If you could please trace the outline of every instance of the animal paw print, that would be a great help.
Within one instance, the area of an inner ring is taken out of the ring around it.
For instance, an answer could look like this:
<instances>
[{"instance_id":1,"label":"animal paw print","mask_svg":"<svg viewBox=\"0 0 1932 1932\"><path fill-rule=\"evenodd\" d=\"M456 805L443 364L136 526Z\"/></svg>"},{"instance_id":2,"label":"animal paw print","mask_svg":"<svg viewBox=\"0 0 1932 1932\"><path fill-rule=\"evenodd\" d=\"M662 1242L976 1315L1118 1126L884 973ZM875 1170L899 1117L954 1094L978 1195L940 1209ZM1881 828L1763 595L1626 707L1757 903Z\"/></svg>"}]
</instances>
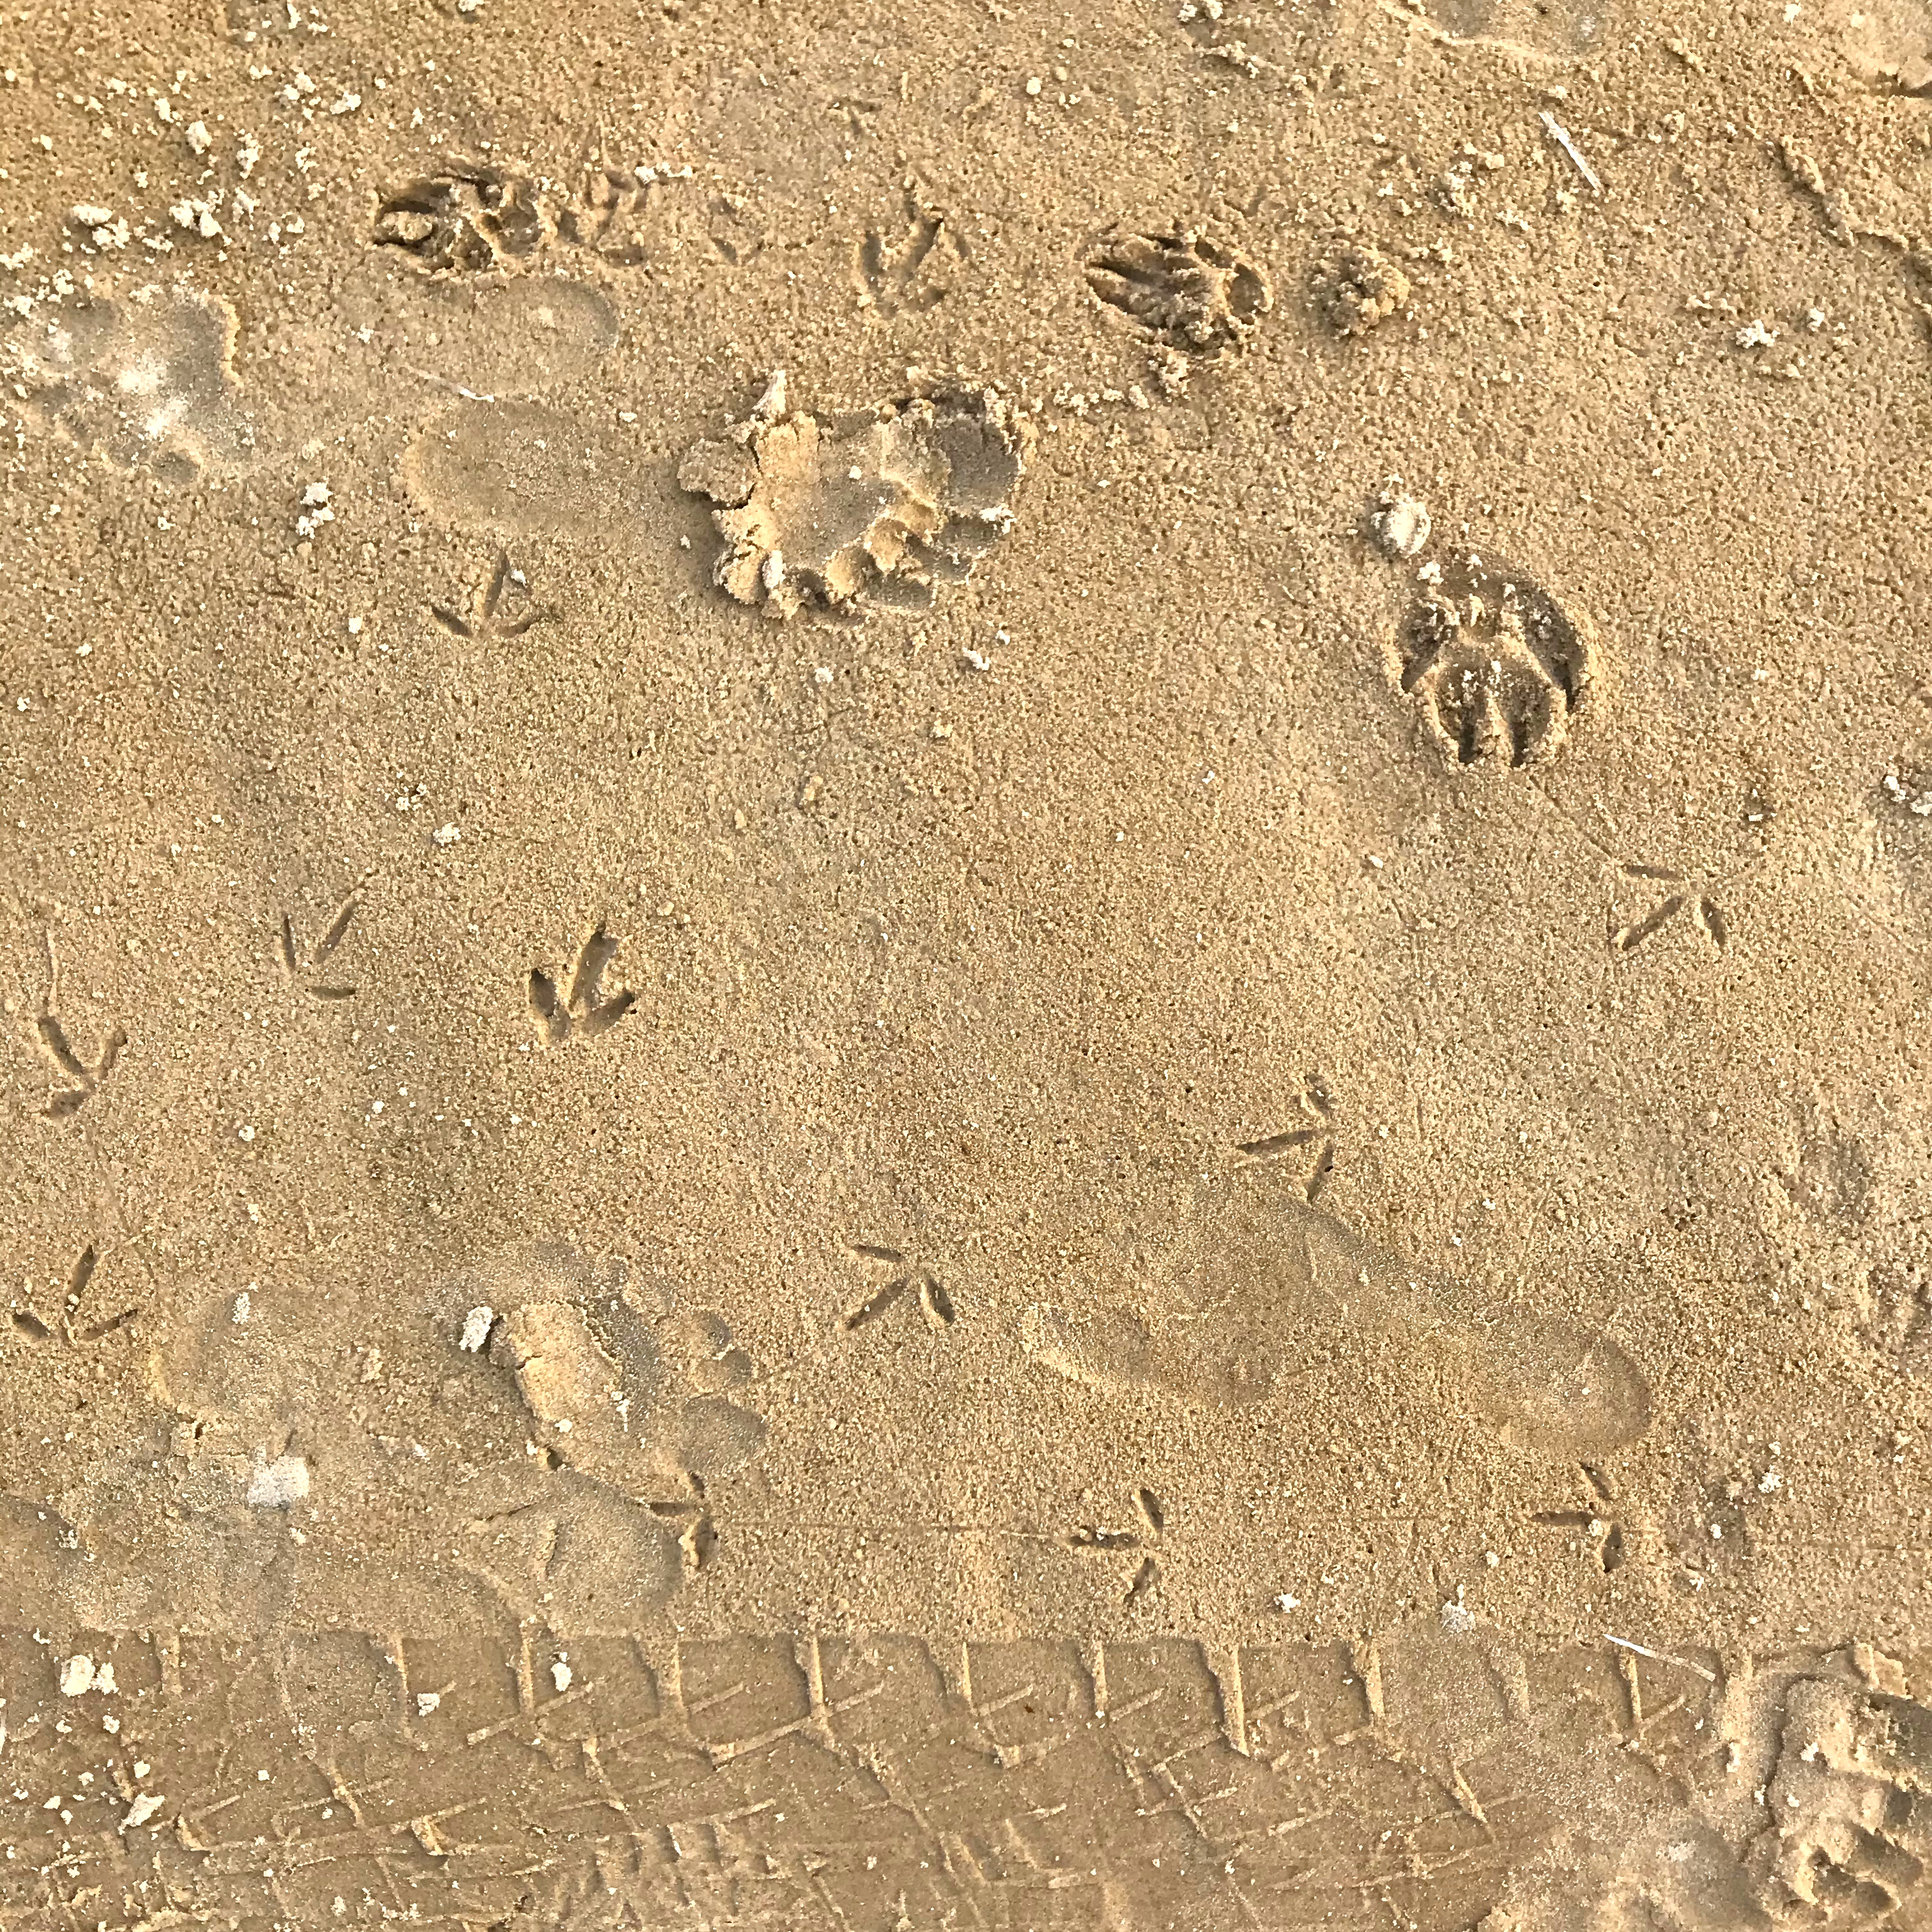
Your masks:
<instances>
[{"instance_id":1,"label":"animal paw print","mask_svg":"<svg viewBox=\"0 0 1932 1932\"><path fill-rule=\"evenodd\" d=\"M14 1331L32 1343L51 1341L58 1333L69 1348L96 1343L125 1326L140 1312L138 1308L131 1306L106 1318L83 1311L82 1306L97 1267L97 1251L91 1244L82 1251L70 1274L65 1300L58 1316L50 1323L30 1308L14 1307L9 1316Z\"/></svg>"},{"instance_id":2,"label":"animal paw print","mask_svg":"<svg viewBox=\"0 0 1932 1932\"><path fill-rule=\"evenodd\" d=\"M949 292L952 273L965 260L964 250L947 226L944 215L921 204L909 189L903 198L904 225L892 240L878 229L868 232L857 251L857 269L864 287L860 306L873 306L883 315L901 311L922 312L935 306Z\"/></svg>"},{"instance_id":3,"label":"animal paw print","mask_svg":"<svg viewBox=\"0 0 1932 1932\"><path fill-rule=\"evenodd\" d=\"M1560 745L1588 688L1592 652L1582 628L1546 590L1499 559L1488 564L1473 554L1446 564L1426 563L1420 572L1425 589L1406 620L1398 640L1400 688L1418 701L1425 722L1441 745L1462 764L1497 755L1514 767L1549 755Z\"/></svg>"},{"instance_id":4,"label":"animal paw print","mask_svg":"<svg viewBox=\"0 0 1932 1932\"><path fill-rule=\"evenodd\" d=\"M110 1073L128 1042L124 1030L117 1024L111 1029L98 1057L91 1063L82 1059L70 1045L66 1030L50 1012L42 1013L36 1024L43 1048L64 1075L76 1084L56 1091L42 1111L46 1118L63 1119L73 1116L92 1096Z\"/></svg>"},{"instance_id":5,"label":"animal paw print","mask_svg":"<svg viewBox=\"0 0 1932 1932\"><path fill-rule=\"evenodd\" d=\"M432 603L430 615L441 627L466 640L503 640L518 638L554 614L533 603L524 572L512 566L506 552L500 554L491 576L476 594L467 616L450 607Z\"/></svg>"},{"instance_id":6,"label":"animal paw print","mask_svg":"<svg viewBox=\"0 0 1932 1932\"><path fill-rule=\"evenodd\" d=\"M649 260L649 251L642 230L656 182L630 170L603 167L588 170L580 206L567 209L559 219L559 233L565 242L587 248L610 261L624 266L639 266Z\"/></svg>"},{"instance_id":7,"label":"animal paw print","mask_svg":"<svg viewBox=\"0 0 1932 1932\"><path fill-rule=\"evenodd\" d=\"M1126 318L1146 340L1201 362L1211 362L1245 348L1274 298L1259 266L1239 250L1188 228L1160 236L1131 235L1109 238L1088 261L1085 273L1088 286L1102 304Z\"/></svg>"},{"instance_id":8,"label":"animal paw print","mask_svg":"<svg viewBox=\"0 0 1932 1932\"><path fill-rule=\"evenodd\" d=\"M398 248L413 257L424 274L473 274L523 262L535 254L544 238L544 224L533 184L526 178L484 164L469 164L413 179L382 200L375 218L374 238L378 245Z\"/></svg>"},{"instance_id":9,"label":"animal paw print","mask_svg":"<svg viewBox=\"0 0 1932 1932\"><path fill-rule=\"evenodd\" d=\"M354 983L320 982L310 976L320 970L344 939L359 904L352 896L344 903L321 938L304 959L298 949L291 916L282 914L279 936L280 958L285 970L302 984L312 998L326 1003L352 998L358 989Z\"/></svg>"},{"instance_id":10,"label":"animal paw print","mask_svg":"<svg viewBox=\"0 0 1932 1932\"><path fill-rule=\"evenodd\" d=\"M909 1265L902 1252L887 1246L854 1243L850 1252L867 1262L892 1270L892 1277L844 1315L842 1324L848 1332L857 1331L880 1317L908 1295L916 1300L926 1325L936 1332L944 1332L956 1319L956 1309L948 1292L931 1269L916 1264Z\"/></svg>"},{"instance_id":11,"label":"animal paw print","mask_svg":"<svg viewBox=\"0 0 1932 1932\"><path fill-rule=\"evenodd\" d=\"M856 620L872 602L902 609L928 608L943 584L963 581L976 561L1012 527L1010 499L1023 472L1033 432L1024 416L992 390L913 399L820 421L788 406L787 379L776 370L748 419L688 451L677 473L682 489L710 497L722 547L712 568L713 580L734 598L784 620L809 604Z\"/></svg>"},{"instance_id":12,"label":"animal paw print","mask_svg":"<svg viewBox=\"0 0 1932 1932\"><path fill-rule=\"evenodd\" d=\"M540 968L532 968L528 977L528 1003L548 1044L560 1044L574 1031L590 1038L612 1028L634 1004L638 994L626 988L606 997L602 988L604 976L621 943L609 936L601 921L579 950L568 976L568 992L560 996L559 982Z\"/></svg>"},{"instance_id":13,"label":"animal paw print","mask_svg":"<svg viewBox=\"0 0 1932 1932\"><path fill-rule=\"evenodd\" d=\"M1744 1868L1770 1922L1778 1926L1922 1923L1932 1862L1932 1828L1922 1794L1932 1785L1932 1708L1906 1694L1903 1670L1861 1644L1851 1654L1865 1665L1860 1682L1834 1658L1822 1659L1815 1673L1789 1678L1760 1705L1761 1739L1777 1753L1761 1801L1772 1820L1746 1848Z\"/></svg>"}]
</instances>

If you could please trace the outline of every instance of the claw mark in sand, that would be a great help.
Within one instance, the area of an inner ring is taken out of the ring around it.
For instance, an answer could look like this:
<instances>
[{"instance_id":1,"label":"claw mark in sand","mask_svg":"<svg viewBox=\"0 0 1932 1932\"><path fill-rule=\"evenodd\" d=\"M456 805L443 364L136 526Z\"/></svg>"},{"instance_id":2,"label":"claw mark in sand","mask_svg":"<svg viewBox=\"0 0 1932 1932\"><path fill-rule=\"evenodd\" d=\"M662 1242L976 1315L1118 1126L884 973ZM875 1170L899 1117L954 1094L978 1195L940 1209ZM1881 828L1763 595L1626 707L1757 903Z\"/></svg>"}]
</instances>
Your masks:
<instances>
[{"instance_id":1,"label":"claw mark in sand","mask_svg":"<svg viewBox=\"0 0 1932 1932\"><path fill-rule=\"evenodd\" d=\"M358 988L354 983L324 983L308 976L319 970L342 943L360 903L352 895L346 900L305 960L301 956L291 916L284 912L280 922L279 955L286 973L300 981L311 997L325 1002L341 1001L353 997Z\"/></svg>"},{"instance_id":2,"label":"claw mark in sand","mask_svg":"<svg viewBox=\"0 0 1932 1932\"><path fill-rule=\"evenodd\" d=\"M601 921L579 950L568 978L568 993L560 993L559 982L540 968L533 968L528 976L527 995L530 1008L548 1044L560 1044L574 1031L592 1038L616 1025L636 1003L637 994L626 988L606 998L602 991L603 976L622 944L608 935Z\"/></svg>"},{"instance_id":3,"label":"claw mark in sand","mask_svg":"<svg viewBox=\"0 0 1932 1932\"><path fill-rule=\"evenodd\" d=\"M116 1024L111 1030L97 1058L90 1063L83 1060L74 1049L63 1028L51 1012L44 1012L36 1023L43 1048L75 1085L56 1091L42 1111L46 1118L62 1119L74 1116L98 1090L111 1070L128 1041L124 1030Z\"/></svg>"}]
</instances>

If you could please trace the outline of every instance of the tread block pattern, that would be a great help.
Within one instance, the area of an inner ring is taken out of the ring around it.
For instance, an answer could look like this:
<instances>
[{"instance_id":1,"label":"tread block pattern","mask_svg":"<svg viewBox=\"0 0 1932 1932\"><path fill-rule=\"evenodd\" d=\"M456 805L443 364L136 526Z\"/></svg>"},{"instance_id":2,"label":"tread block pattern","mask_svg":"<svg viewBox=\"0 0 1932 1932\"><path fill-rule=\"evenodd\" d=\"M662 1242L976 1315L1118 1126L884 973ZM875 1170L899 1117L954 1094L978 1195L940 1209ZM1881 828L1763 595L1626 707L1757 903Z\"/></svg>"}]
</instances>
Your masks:
<instances>
[{"instance_id":1,"label":"tread block pattern","mask_svg":"<svg viewBox=\"0 0 1932 1932\"><path fill-rule=\"evenodd\" d=\"M1056 1639L970 1644L945 1655L908 1636L748 1636L657 1646L640 1636L563 1640L535 1626L400 1635L310 1630L245 1641L190 1634L0 1632L0 1924L14 1929L198 1924L257 1928L391 1923L468 1928L626 1927L1153 1928L1201 1924L1464 1928L1567 1864L1561 1851L1586 1814L1616 1820L1632 1846L1688 1830L1774 1923L1796 1922L1836 1880L1897 1911L1917 1893L1926 1832L1886 1833L1866 1788L1918 1791L1932 1762L1932 1710L1854 1668L1855 1651L1778 1660L1734 1678L1698 1660L1580 1648L1527 1661L1490 1627L1447 1619L1377 1641L1220 1649L1180 1640L1102 1646ZM1698 1793L1724 1785L1730 1733L1742 1721L1775 1754L1782 1834L1729 1846L1697 1820ZM1605 1868L1586 1877L1600 1901L1652 1876Z\"/></svg>"}]
</instances>

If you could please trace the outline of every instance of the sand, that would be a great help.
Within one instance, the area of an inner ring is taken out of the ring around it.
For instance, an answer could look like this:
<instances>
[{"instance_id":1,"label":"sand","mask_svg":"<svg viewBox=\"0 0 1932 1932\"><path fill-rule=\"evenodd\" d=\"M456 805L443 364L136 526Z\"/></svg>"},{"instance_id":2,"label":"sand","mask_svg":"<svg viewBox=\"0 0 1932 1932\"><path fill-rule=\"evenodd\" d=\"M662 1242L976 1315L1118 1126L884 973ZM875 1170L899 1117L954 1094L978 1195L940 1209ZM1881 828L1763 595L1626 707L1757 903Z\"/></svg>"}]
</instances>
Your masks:
<instances>
[{"instance_id":1,"label":"sand","mask_svg":"<svg viewBox=\"0 0 1932 1932\"><path fill-rule=\"evenodd\" d=\"M1932 1922L1932 1492L1927 1488L1932 766L1924 544L1932 492L1932 25L1906 0L1642 10L1493 0L822 8L137 2L0 20L0 914L5 1252L0 1342L0 1927L838 1927L844 1932L1316 1926L1618 1932Z\"/></svg>"}]
</instances>

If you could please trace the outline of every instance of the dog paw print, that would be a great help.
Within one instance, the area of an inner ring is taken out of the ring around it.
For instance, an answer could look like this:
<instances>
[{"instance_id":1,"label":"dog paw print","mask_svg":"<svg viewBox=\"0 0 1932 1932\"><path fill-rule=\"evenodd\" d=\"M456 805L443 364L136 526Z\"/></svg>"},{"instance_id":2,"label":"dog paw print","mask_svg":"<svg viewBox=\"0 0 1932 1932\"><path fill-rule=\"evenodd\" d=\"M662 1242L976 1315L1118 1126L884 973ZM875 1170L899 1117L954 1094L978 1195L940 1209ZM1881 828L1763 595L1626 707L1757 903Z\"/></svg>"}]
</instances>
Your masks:
<instances>
[{"instance_id":1,"label":"dog paw print","mask_svg":"<svg viewBox=\"0 0 1932 1932\"><path fill-rule=\"evenodd\" d=\"M65 1029L51 1012L44 1012L37 1022L37 1030L44 1052L74 1084L56 1090L42 1111L46 1118L63 1119L73 1116L92 1098L110 1072L128 1042L126 1032L117 1024L111 1028L94 1060L87 1061L73 1048Z\"/></svg>"},{"instance_id":2,"label":"dog paw print","mask_svg":"<svg viewBox=\"0 0 1932 1932\"><path fill-rule=\"evenodd\" d=\"M1444 750L1463 765L1493 756L1515 767L1550 756L1561 745L1589 688L1593 655L1582 625L1529 577L1502 561L1471 556L1421 567L1422 593L1412 608L1397 638L1398 678L1402 692L1416 700L1426 726Z\"/></svg>"},{"instance_id":3,"label":"dog paw print","mask_svg":"<svg viewBox=\"0 0 1932 1932\"><path fill-rule=\"evenodd\" d=\"M412 180L383 198L373 225L375 242L409 254L425 274L473 275L523 262L536 253L544 238L545 226L534 184L525 178L484 164L460 165Z\"/></svg>"},{"instance_id":4,"label":"dog paw print","mask_svg":"<svg viewBox=\"0 0 1932 1932\"><path fill-rule=\"evenodd\" d=\"M677 473L682 489L710 498L722 548L712 567L712 580L734 598L784 620L808 604L849 620L862 616L870 603L910 610L930 606L943 584L960 582L1013 525L1010 500L1023 472L1033 429L1016 409L993 391L909 399L821 420L788 406L786 377L777 370L747 419L688 451Z\"/></svg>"},{"instance_id":5,"label":"dog paw print","mask_svg":"<svg viewBox=\"0 0 1932 1932\"><path fill-rule=\"evenodd\" d=\"M1775 1925L1903 1924L1921 1922L1932 1892L1932 1826L1923 1795L1932 1785L1932 1708L1906 1694L1903 1670L1862 1646L1853 1646L1868 1659L1868 1680L1857 1682L1833 1658L1822 1660L1816 1674L1799 1675L1768 1690L1756 1714L1757 1736L1777 1754L1760 1801L1772 1821L1746 1847L1744 1864L1760 1904Z\"/></svg>"},{"instance_id":6,"label":"dog paw print","mask_svg":"<svg viewBox=\"0 0 1932 1932\"><path fill-rule=\"evenodd\" d=\"M857 250L856 267L863 289L860 303L887 315L902 311L923 312L935 306L949 292L953 274L965 260L964 250L946 224L944 214L923 206L908 189L903 200L904 224L892 236L878 229L868 232Z\"/></svg>"},{"instance_id":7,"label":"dog paw print","mask_svg":"<svg viewBox=\"0 0 1932 1932\"><path fill-rule=\"evenodd\" d=\"M604 976L620 946L600 922L580 948L567 976L568 991L542 968L532 968L527 980L528 1006L548 1044L560 1044L574 1033L592 1038L616 1025L633 1006L638 994L626 988L607 995L603 988Z\"/></svg>"},{"instance_id":8,"label":"dog paw print","mask_svg":"<svg viewBox=\"0 0 1932 1932\"><path fill-rule=\"evenodd\" d=\"M519 638L554 614L532 600L524 572L512 565L506 553L500 553L492 573L476 592L466 614L452 607L431 603L430 616L442 628L465 640L500 641Z\"/></svg>"},{"instance_id":9,"label":"dog paw print","mask_svg":"<svg viewBox=\"0 0 1932 1932\"><path fill-rule=\"evenodd\" d=\"M851 1244L850 1252L858 1258L890 1277L846 1312L842 1323L847 1333L855 1332L875 1322L902 1301L909 1299L916 1304L926 1325L937 1334L950 1328L957 1316L950 1293L932 1269L909 1262L903 1252L888 1246L860 1243Z\"/></svg>"},{"instance_id":10,"label":"dog paw print","mask_svg":"<svg viewBox=\"0 0 1932 1932\"><path fill-rule=\"evenodd\" d=\"M623 266L638 266L649 261L649 249L642 230L656 188L655 177L626 170L599 167L588 170L579 202L561 214L558 224L559 236L566 242L586 248L609 261Z\"/></svg>"},{"instance_id":11,"label":"dog paw print","mask_svg":"<svg viewBox=\"0 0 1932 1932\"><path fill-rule=\"evenodd\" d=\"M1210 363L1246 348L1274 298L1259 266L1238 250L1189 228L1162 235L1111 236L1089 257L1084 271L1088 287L1105 308L1124 318L1144 340L1200 363Z\"/></svg>"},{"instance_id":12,"label":"dog paw print","mask_svg":"<svg viewBox=\"0 0 1932 1932\"><path fill-rule=\"evenodd\" d=\"M321 937L305 955L298 946L292 916L285 912L281 916L279 935L279 953L285 971L313 998L323 1002L338 1002L352 998L358 989L355 982L316 978L343 942L357 911L358 903L352 896L342 905Z\"/></svg>"},{"instance_id":13,"label":"dog paw print","mask_svg":"<svg viewBox=\"0 0 1932 1932\"><path fill-rule=\"evenodd\" d=\"M30 1307L14 1306L8 1317L13 1331L30 1343L50 1342L58 1336L69 1348L96 1344L126 1326L138 1316L140 1310L132 1306L106 1316L86 1305L98 1263L97 1250L91 1244L82 1251L70 1274L64 1301L50 1321Z\"/></svg>"}]
</instances>

